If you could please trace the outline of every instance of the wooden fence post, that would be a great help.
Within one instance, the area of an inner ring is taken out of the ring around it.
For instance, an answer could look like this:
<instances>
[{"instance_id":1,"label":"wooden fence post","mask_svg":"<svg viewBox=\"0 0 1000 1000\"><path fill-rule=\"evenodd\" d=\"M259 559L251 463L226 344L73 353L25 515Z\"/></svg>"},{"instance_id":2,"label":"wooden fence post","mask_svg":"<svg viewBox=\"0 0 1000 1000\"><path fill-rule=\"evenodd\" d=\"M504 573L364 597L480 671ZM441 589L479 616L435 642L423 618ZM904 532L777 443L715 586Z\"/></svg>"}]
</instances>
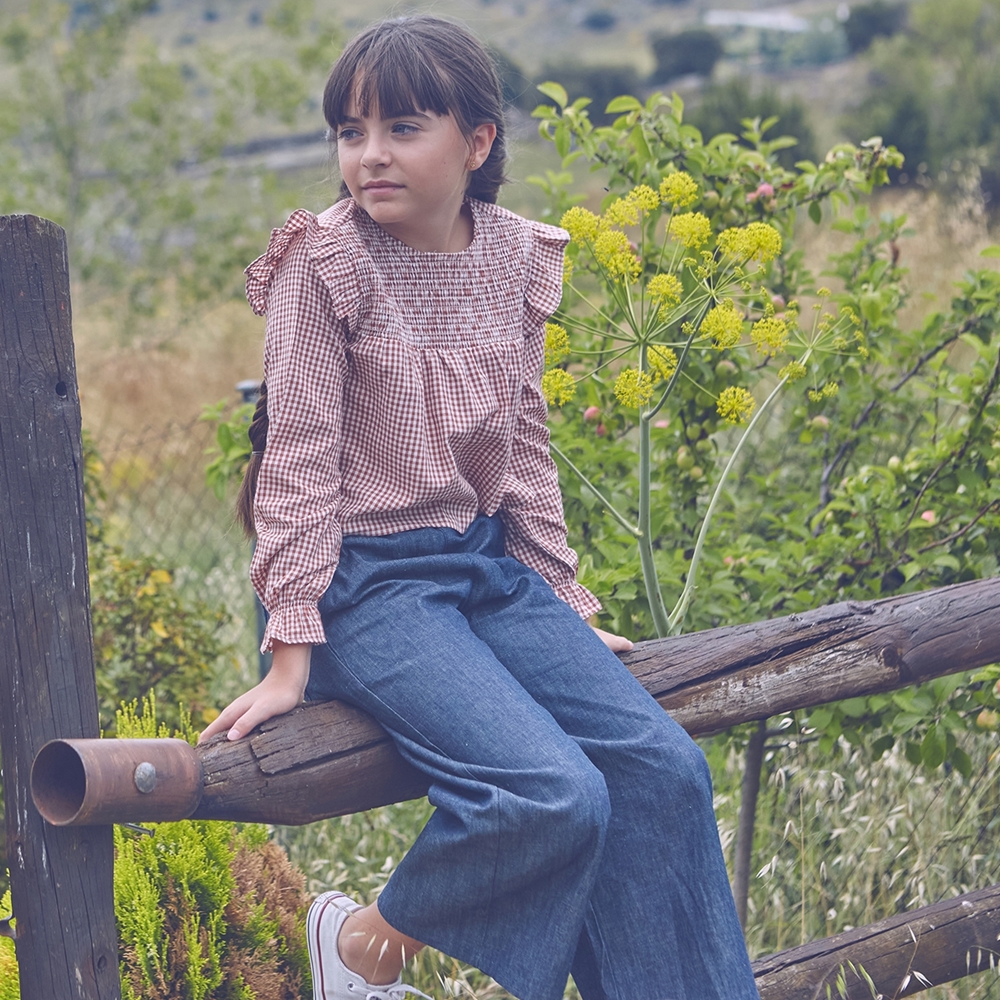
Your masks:
<instances>
[{"instance_id":1,"label":"wooden fence post","mask_svg":"<svg viewBox=\"0 0 1000 1000\"><path fill-rule=\"evenodd\" d=\"M72 338L65 231L47 220L22 215L0 217L0 724L7 839L22 1000L119 1000L120 994L112 883L113 851L112 827L56 828L44 823L30 799L29 778L33 756L46 741L55 737L97 737L98 717L91 634L82 476L81 424Z\"/></svg>"}]
</instances>

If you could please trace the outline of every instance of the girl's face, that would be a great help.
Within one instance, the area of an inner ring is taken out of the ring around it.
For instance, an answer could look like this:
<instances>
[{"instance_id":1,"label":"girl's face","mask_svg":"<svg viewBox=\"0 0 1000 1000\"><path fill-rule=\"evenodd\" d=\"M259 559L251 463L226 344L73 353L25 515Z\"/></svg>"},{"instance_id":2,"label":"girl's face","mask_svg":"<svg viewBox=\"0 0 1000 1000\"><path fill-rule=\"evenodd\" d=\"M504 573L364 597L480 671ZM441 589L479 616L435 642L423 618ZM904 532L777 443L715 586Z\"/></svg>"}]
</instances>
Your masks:
<instances>
[{"instance_id":1,"label":"girl's face","mask_svg":"<svg viewBox=\"0 0 1000 1000\"><path fill-rule=\"evenodd\" d=\"M493 124L480 124L469 138L462 134L452 115L439 115L433 112L415 112L399 117L360 116L353 101L337 131L338 158L341 174L354 199L389 234L417 249L452 253L467 246L472 237L471 222L461 211L470 171L479 167L488 155L497 131Z\"/></svg>"}]
</instances>

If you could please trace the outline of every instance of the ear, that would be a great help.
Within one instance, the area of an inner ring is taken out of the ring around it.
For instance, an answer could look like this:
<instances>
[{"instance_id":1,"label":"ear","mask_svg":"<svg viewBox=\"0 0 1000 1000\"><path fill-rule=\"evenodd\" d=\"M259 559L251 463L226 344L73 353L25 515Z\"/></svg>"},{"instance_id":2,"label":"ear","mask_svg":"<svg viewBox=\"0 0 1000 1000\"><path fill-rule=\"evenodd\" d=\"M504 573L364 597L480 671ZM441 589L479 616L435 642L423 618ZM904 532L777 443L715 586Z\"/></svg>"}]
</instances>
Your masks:
<instances>
[{"instance_id":1,"label":"ear","mask_svg":"<svg viewBox=\"0 0 1000 1000\"><path fill-rule=\"evenodd\" d=\"M496 125L492 123L482 123L474 129L468 140L469 150L469 157L467 163L467 168L470 172L476 170L485 162L488 157L497 133Z\"/></svg>"}]
</instances>

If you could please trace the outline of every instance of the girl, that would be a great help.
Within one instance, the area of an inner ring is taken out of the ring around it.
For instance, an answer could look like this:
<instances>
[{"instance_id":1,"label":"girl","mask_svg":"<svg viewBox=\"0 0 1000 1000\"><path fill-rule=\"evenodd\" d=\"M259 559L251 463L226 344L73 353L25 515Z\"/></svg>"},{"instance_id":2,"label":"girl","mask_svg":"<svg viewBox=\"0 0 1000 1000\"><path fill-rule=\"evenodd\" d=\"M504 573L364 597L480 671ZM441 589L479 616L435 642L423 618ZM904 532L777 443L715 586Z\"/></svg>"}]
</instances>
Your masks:
<instances>
[{"instance_id":1,"label":"girl","mask_svg":"<svg viewBox=\"0 0 1000 1000\"><path fill-rule=\"evenodd\" d=\"M321 894L308 913L309 945L317 1000L400 1000L409 989L398 978L404 964L425 942L481 969L523 1000L560 1000L571 971L584 1000L750 1000L757 996L722 860L705 757L613 655L631 644L586 624L601 605L575 580L540 389L545 321L561 303L565 232L520 218L494 205L505 162L503 109L496 75L482 46L458 25L424 15L382 22L349 43L331 73L323 100L344 181L341 200L318 217L298 210L246 272L249 303L268 318L264 365L267 390L251 429L254 453L246 484L258 541L250 575L270 615L262 648L274 650L267 678L227 707L201 738L225 731L232 741L304 699L339 698L366 709L389 731L403 756L428 776L435 812L377 900L365 908L338 893Z\"/></svg>"}]
</instances>

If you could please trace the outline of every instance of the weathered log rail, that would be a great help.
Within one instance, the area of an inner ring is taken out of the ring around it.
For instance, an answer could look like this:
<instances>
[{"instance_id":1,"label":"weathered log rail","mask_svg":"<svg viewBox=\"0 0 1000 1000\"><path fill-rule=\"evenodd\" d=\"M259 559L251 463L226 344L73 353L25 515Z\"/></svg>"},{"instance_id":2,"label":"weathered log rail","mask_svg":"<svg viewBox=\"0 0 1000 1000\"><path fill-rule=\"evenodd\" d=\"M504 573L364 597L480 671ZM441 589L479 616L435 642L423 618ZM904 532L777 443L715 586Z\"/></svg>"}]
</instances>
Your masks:
<instances>
[{"instance_id":1,"label":"weathered log rail","mask_svg":"<svg viewBox=\"0 0 1000 1000\"><path fill-rule=\"evenodd\" d=\"M1000 659L1000 577L872 602L847 602L788 617L640 643L622 658L639 680L688 731L697 735L838 699L896 689L931 678L981 666ZM419 775L400 759L384 731L367 715L338 701L306 706L264 725L250 738L229 744L222 735L199 749L206 785L195 817L299 824L421 795L426 787Z\"/></svg>"}]
</instances>

